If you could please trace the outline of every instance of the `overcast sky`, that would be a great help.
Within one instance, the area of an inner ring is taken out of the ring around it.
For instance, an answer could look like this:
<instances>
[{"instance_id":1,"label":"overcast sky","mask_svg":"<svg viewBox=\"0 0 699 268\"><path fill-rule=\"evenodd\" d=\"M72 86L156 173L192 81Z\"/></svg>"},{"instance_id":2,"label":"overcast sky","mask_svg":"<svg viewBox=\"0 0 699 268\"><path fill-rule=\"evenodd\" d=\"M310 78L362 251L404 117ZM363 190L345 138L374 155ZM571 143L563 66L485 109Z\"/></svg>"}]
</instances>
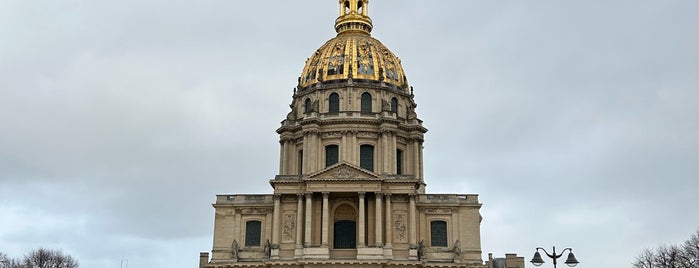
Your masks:
<instances>
[{"instance_id":1,"label":"overcast sky","mask_svg":"<svg viewBox=\"0 0 699 268\"><path fill-rule=\"evenodd\" d=\"M37 247L60 248L79 259L83 267L118 267L123 254L130 267L197 267L199 251L211 251L215 193L272 193L268 181L278 172L278 136L274 131L289 110L292 92L307 57L333 36L338 1L218 1L112 0L108 1L0 0L0 250L15 258ZM482 255L516 252L530 260L535 247L573 247L582 267L628 267L642 248L683 241L699 228L699 15L699 0L555 1L422 1L372 0L369 11L374 23L374 35L400 57L419 106L417 112L427 128L424 156L427 193L478 193L482 202Z\"/></svg>"}]
</instances>

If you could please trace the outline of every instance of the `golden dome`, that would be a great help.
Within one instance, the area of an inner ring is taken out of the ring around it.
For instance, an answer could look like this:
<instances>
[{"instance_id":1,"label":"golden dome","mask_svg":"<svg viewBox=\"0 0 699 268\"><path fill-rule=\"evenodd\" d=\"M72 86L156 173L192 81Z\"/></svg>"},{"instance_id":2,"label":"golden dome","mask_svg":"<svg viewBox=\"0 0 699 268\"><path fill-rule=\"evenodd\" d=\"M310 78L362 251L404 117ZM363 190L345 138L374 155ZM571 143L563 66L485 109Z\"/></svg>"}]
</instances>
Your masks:
<instances>
[{"instance_id":1,"label":"golden dome","mask_svg":"<svg viewBox=\"0 0 699 268\"><path fill-rule=\"evenodd\" d=\"M336 37L329 40L324 44L307 60L299 81L299 89L304 89L314 84L328 82L336 82L351 79L356 82L371 82L388 84L406 90L408 83L401 65L400 59L378 40L371 37L372 22L368 15L368 0L339 0L340 6L340 14L335 23L335 28L338 33Z\"/></svg>"}]
</instances>

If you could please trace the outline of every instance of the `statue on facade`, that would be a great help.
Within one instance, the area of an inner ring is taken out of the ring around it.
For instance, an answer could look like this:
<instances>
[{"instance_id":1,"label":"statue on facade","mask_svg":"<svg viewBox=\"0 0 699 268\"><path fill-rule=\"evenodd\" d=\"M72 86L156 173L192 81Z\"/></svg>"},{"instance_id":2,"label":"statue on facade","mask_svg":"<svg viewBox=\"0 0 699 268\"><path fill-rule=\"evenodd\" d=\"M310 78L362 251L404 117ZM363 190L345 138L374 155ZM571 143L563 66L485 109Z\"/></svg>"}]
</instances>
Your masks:
<instances>
[{"instance_id":1,"label":"statue on facade","mask_svg":"<svg viewBox=\"0 0 699 268\"><path fill-rule=\"evenodd\" d=\"M386 100L382 100L382 111L391 111L391 106L390 102Z\"/></svg>"},{"instance_id":2,"label":"statue on facade","mask_svg":"<svg viewBox=\"0 0 699 268\"><path fill-rule=\"evenodd\" d=\"M271 244L269 240L270 239L267 239L264 246L264 258L266 259L270 258L271 252Z\"/></svg>"},{"instance_id":3,"label":"statue on facade","mask_svg":"<svg viewBox=\"0 0 699 268\"><path fill-rule=\"evenodd\" d=\"M460 241L458 240L456 240L453 246L454 258L457 259L461 259L461 254L462 254L460 245Z\"/></svg>"},{"instance_id":4,"label":"statue on facade","mask_svg":"<svg viewBox=\"0 0 699 268\"><path fill-rule=\"evenodd\" d=\"M237 261L239 257L239 248L237 240L234 240L232 243L232 251L231 249L232 255L232 259L235 261Z\"/></svg>"},{"instance_id":5,"label":"statue on facade","mask_svg":"<svg viewBox=\"0 0 699 268\"><path fill-rule=\"evenodd\" d=\"M418 250L417 248L418 254L418 260L425 260L425 257L426 249L424 240L421 240L418 244Z\"/></svg>"}]
</instances>

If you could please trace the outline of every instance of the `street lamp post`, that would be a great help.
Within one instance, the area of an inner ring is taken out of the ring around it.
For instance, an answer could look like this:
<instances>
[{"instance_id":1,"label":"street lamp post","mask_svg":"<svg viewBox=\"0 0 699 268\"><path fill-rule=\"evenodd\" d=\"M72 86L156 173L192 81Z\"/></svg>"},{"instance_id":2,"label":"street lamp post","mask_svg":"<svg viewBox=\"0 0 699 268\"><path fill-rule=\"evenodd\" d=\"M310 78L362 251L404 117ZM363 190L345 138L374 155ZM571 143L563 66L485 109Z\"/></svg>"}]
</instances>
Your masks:
<instances>
[{"instance_id":1,"label":"street lamp post","mask_svg":"<svg viewBox=\"0 0 699 268\"><path fill-rule=\"evenodd\" d=\"M537 247L534 256L531 261L532 264L536 266L541 266L544 262L538 250L542 250L549 258L553 259L554 268L556 268L558 258L562 257L563 253L567 250L569 251L568 257L564 263L570 267L575 267L579 263L572 252L572 248L565 248L560 254L556 254L555 246L553 246L553 253L549 254L544 248Z\"/></svg>"}]
</instances>

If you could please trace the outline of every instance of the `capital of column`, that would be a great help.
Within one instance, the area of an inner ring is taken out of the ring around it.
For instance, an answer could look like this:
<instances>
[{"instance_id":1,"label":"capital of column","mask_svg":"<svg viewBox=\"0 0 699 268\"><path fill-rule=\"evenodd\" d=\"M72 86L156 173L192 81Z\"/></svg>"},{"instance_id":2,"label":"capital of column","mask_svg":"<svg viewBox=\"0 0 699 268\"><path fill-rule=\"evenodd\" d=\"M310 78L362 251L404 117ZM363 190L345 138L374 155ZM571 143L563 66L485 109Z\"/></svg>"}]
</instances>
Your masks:
<instances>
[{"instance_id":1,"label":"capital of column","mask_svg":"<svg viewBox=\"0 0 699 268\"><path fill-rule=\"evenodd\" d=\"M330 192L322 192L322 194L324 198L328 197L329 193Z\"/></svg>"},{"instance_id":2,"label":"capital of column","mask_svg":"<svg viewBox=\"0 0 699 268\"><path fill-rule=\"evenodd\" d=\"M304 194L307 198L311 198L313 194L312 192L306 192L308 193L304 193Z\"/></svg>"},{"instance_id":3,"label":"capital of column","mask_svg":"<svg viewBox=\"0 0 699 268\"><path fill-rule=\"evenodd\" d=\"M373 194L375 194L377 198L379 198L383 196L384 194L381 192L376 192Z\"/></svg>"},{"instance_id":4,"label":"capital of column","mask_svg":"<svg viewBox=\"0 0 699 268\"><path fill-rule=\"evenodd\" d=\"M274 200L278 200L281 199L282 195L283 194L274 194L273 197Z\"/></svg>"},{"instance_id":5,"label":"capital of column","mask_svg":"<svg viewBox=\"0 0 699 268\"><path fill-rule=\"evenodd\" d=\"M298 193L296 194L297 198L297 199L301 199L306 195L303 193Z\"/></svg>"},{"instance_id":6,"label":"capital of column","mask_svg":"<svg viewBox=\"0 0 699 268\"><path fill-rule=\"evenodd\" d=\"M365 194L365 192L358 192L358 196L361 198L364 198Z\"/></svg>"}]
</instances>

